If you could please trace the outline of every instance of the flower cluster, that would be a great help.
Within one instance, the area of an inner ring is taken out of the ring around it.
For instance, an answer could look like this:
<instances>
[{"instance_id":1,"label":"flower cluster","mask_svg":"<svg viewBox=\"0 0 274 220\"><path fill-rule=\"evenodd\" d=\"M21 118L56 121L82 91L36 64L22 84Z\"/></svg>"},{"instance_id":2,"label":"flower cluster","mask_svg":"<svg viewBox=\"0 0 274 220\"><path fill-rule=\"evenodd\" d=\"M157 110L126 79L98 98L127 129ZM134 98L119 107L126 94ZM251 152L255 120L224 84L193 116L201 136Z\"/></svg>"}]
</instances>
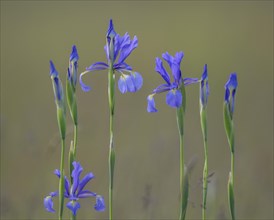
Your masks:
<instances>
[{"instance_id":1,"label":"flower cluster","mask_svg":"<svg viewBox=\"0 0 274 220\"><path fill-rule=\"evenodd\" d=\"M106 37L106 44L104 48L106 55L107 59L107 63L103 62L97 62L86 68L86 71L80 75L80 83L82 90L86 92L90 90L90 86L84 84L82 77L87 73L92 71L99 70L104 70L108 69L115 72L115 71L121 74L118 83L118 87L121 93L132 92L136 92L141 88L143 83L143 79L141 75L137 72L133 71L131 66L128 65L125 61L126 59L131 53L138 45L138 40L136 36L131 40L129 34L127 33L123 36L121 36L115 32L112 20L110 20L109 26Z\"/></svg>"},{"instance_id":2,"label":"flower cluster","mask_svg":"<svg viewBox=\"0 0 274 220\"><path fill-rule=\"evenodd\" d=\"M89 181L95 177L92 173L88 173L80 182L80 176L83 170L83 169L80 163L74 161L73 164L74 169L72 172L73 185L72 183L71 187L69 181L66 176L65 179L65 186L64 197L69 199L69 201L66 205L66 207L72 211L73 215L76 215L77 211L80 207L80 203L77 201L82 198L95 197L96 199L96 203L94 207L96 211L104 211L105 209L104 199L102 196L98 195L95 193L88 190L84 190L84 188ZM53 207L53 203L52 198L58 196L58 191L54 192L51 192L48 196L44 198L44 205L47 211L50 212L55 212L54 208ZM60 170L55 170L55 174L59 179L60 177Z\"/></svg>"},{"instance_id":3,"label":"flower cluster","mask_svg":"<svg viewBox=\"0 0 274 220\"><path fill-rule=\"evenodd\" d=\"M174 108L178 108L182 105L183 97L181 91L182 84L187 85L199 82L199 79L195 78L184 78L182 77L182 73L180 67L180 65L184 55L183 52L177 52L174 57L172 56L167 52L162 54L163 59L167 62L171 70L173 78L173 82L171 82L170 77L168 73L164 67L161 59L157 57L156 62L155 71L159 73L166 83L162 84L153 90L152 94L150 94L147 98L148 103L147 107L147 111L150 112L156 112L158 111L155 106L154 95L159 93L166 92L167 92L166 99L166 103L170 106Z\"/></svg>"}]
</instances>

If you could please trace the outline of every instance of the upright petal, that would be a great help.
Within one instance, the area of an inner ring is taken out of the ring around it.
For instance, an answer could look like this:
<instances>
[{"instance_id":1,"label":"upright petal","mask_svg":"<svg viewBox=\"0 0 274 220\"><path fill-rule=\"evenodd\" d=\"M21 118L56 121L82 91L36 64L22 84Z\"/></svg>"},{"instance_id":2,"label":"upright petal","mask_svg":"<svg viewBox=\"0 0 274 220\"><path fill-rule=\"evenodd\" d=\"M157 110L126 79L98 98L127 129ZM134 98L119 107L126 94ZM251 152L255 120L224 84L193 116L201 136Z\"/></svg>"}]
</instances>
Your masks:
<instances>
[{"instance_id":1,"label":"upright petal","mask_svg":"<svg viewBox=\"0 0 274 220\"><path fill-rule=\"evenodd\" d=\"M178 65L180 66L182 60L184 56L184 54L181 50L180 52L177 52L174 57L174 62Z\"/></svg>"},{"instance_id":2,"label":"upright petal","mask_svg":"<svg viewBox=\"0 0 274 220\"><path fill-rule=\"evenodd\" d=\"M71 201L67 203L66 206L67 208L71 210L73 215L76 216L77 212L80 207L80 204L76 201Z\"/></svg>"},{"instance_id":3,"label":"upright petal","mask_svg":"<svg viewBox=\"0 0 274 220\"><path fill-rule=\"evenodd\" d=\"M77 62L79 58L79 57L76 46L74 44L72 47L72 51L70 55L70 62Z\"/></svg>"},{"instance_id":4,"label":"upright petal","mask_svg":"<svg viewBox=\"0 0 274 220\"><path fill-rule=\"evenodd\" d=\"M80 163L75 161L71 164L73 164L74 168L71 175L73 179L72 192L72 193L74 196L79 185L79 180L81 172L82 174L83 169Z\"/></svg>"},{"instance_id":5,"label":"upright petal","mask_svg":"<svg viewBox=\"0 0 274 220\"><path fill-rule=\"evenodd\" d=\"M155 69L156 73L157 71L167 83L170 84L170 78L168 74L163 66L162 60L161 59L157 57L155 60L156 64Z\"/></svg>"},{"instance_id":6,"label":"upright petal","mask_svg":"<svg viewBox=\"0 0 274 220\"><path fill-rule=\"evenodd\" d=\"M94 177L93 173L89 172L91 173L86 174L82 180L80 181L78 189L78 194L81 193L81 192L85 186L90 180L94 178Z\"/></svg>"},{"instance_id":7,"label":"upright petal","mask_svg":"<svg viewBox=\"0 0 274 220\"><path fill-rule=\"evenodd\" d=\"M153 96L154 95L149 95L147 98L148 103L147 106L147 111L151 113L153 112L157 112L158 111L155 106L155 102Z\"/></svg>"},{"instance_id":8,"label":"upright petal","mask_svg":"<svg viewBox=\"0 0 274 220\"><path fill-rule=\"evenodd\" d=\"M133 39L130 43L130 44L125 45L122 49L121 47L120 56L118 62L119 63L121 63L125 61L125 60L138 45L138 40L136 36L135 35Z\"/></svg>"},{"instance_id":9,"label":"upright petal","mask_svg":"<svg viewBox=\"0 0 274 220\"><path fill-rule=\"evenodd\" d=\"M166 103L170 106L175 108L179 108L182 104L182 97L183 99L181 92L179 90L175 89L171 90L167 93L166 98Z\"/></svg>"},{"instance_id":10,"label":"upright petal","mask_svg":"<svg viewBox=\"0 0 274 220\"><path fill-rule=\"evenodd\" d=\"M181 74L180 65L178 65L178 64L174 62L172 65L172 69L171 67L173 77L175 82L177 83L178 86L181 81Z\"/></svg>"},{"instance_id":11,"label":"upright petal","mask_svg":"<svg viewBox=\"0 0 274 220\"><path fill-rule=\"evenodd\" d=\"M113 22L112 19L110 19L109 24L109 25L106 36L109 37L114 37L116 35L116 31L115 33Z\"/></svg>"},{"instance_id":12,"label":"upright petal","mask_svg":"<svg viewBox=\"0 0 274 220\"><path fill-rule=\"evenodd\" d=\"M169 64L171 70L173 61L173 56L172 56L167 52L166 52L162 54L163 59Z\"/></svg>"},{"instance_id":13,"label":"upright petal","mask_svg":"<svg viewBox=\"0 0 274 220\"><path fill-rule=\"evenodd\" d=\"M103 196L97 195L96 198L96 204L94 206L95 210L101 212L105 210L105 204Z\"/></svg>"}]
</instances>

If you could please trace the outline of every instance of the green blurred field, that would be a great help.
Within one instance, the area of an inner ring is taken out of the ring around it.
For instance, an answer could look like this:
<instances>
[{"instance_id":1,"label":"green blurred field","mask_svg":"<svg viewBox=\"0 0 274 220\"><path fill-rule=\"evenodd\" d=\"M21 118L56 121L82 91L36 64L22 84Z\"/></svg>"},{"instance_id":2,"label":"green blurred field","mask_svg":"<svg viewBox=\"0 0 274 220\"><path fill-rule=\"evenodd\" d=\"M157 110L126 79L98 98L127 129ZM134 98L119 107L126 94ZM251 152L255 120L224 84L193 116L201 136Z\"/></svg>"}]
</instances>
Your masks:
<instances>
[{"instance_id":1,"label":"green blurred field","mask_svg":"<svg viewBox=\"0 0 274 220\"><path fill-rule=\"evenodd\" d=\"M56 215L45 212L43 205L43 197L58 188L58 180L53 174L53 170L59 167L60 150L54 100L49 72L49 59L53 60L64 82L71 46L76 43L80 55L79 66L81 72L94 61L106 61L103 48L109 19L113 18L116 31L121 34L128 32L131 36L138 35L139 45L126 62L143 75L144 83L142 90L135 94L121 94L116 90L115 144L117 155L115 175L114 206L114 215L116 219L176 219L178 215L179 193L179 150L175 110L165 106L165 95L157 95L156 104L159 110L158 114L147 114L146 109L146 96L163 81L154 70L155 58L167 50L172 54L181 50L185 53L182 68L185 77L200 77L204 63L208 64L210 94L208 110L209 130L209 170L214 172L208 197L208 218L213 219L222 219L229 218L227 197L227 178L230 167L230 154L222 122L223 87L230 73L236 71L238 74L239 86L236 102L235 116L236 138L236 212L239 219L273 219L273 1L133 1L41 1L1 1L1 219L56 219ZM103 71L92 73L85 77L85 82L92 86L92 91L84 94L78 86L78 102L80 123L78 157L87 173L91 171L97 176L87 188L107 197L108 175L108 126L107 73ZM202 193L199 181L202 175L203 159L203 147L200 127L198 98L199 92L198 85L187 87L186 140L186 162L195 156L198 160L191 177L190 201L186 219L201 219L201 210ZM82 200L78 219L107 219L108 213L96 213L93 209L93 200ZM68 116L68 144L72 136L72 123ZM55 209L58 203L56 198Z\"/></svg>"}]
</instances>

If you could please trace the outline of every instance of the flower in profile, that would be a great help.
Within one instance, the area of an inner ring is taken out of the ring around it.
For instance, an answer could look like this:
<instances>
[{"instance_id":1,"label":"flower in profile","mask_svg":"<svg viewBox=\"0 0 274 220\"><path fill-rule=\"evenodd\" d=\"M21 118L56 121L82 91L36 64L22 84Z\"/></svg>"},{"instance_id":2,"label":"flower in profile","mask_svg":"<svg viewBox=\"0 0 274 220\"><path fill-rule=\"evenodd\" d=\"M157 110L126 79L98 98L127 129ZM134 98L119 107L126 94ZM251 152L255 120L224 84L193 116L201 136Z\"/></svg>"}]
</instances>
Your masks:
<instances>
[{"instance_id":1,"label":"flower in profile","mask_svg":"<svg viewBox=\"0 0 274 220\"><path fill-rule=\"evenodd\" d=\"M200 84L200 99L201 107L205 108L207 104L208 100L209 92L208 75L207 70L207 64L205 64L204 67L204 71L201 77Z\"/></svg>"},{"instance_id":2,"label":"flower in profile","mask_svg":"<svg viewBox=\"0 0 274 220\"><path fill-rule=\"evenodd\" d=\"M225 102L228 106L229 111L231 116L232 117L234 110L235 96L238 84L237 79L237 74L235 73L231 73L229 79L225 85L225 96L224 98Z\"/></svg>"},{"instance_id":3,"label":"flower in profile","mask_svg":"<svg viewBox=\"0 0 274 220\"><path fill-rule=\"evenodd\" d=\"M103 211L105 210L105 206L104 199L102 196L98 195L95 193L88 190L83 189L89 181L95 177L92 173L87 173L81 181L80 178L80 174L82 173L83 169L80 163L74 161L73 164L74 170L73 170L71 175L73 179L73 183L71 187L70 184L66 176L65 179L65 186L64 197L69 199L69 201L66 205L66 207L72 211L73 215L76 215L77 212L80 207L80 203L77 201L82 198L95 197L96 199L96 203L94 207L96 211ZM58 196L58 191L54 192L51 192L48 196L44 198L44 203L45 209L49 212L55 212L54 208L53 207L53 202L52 198ZM60 177L60 170L55 170L55 175L57 175L59 179Z\"/></svg>"},{"instance_id":4,"label":"flower in profile","mask_svg":"<svg viewBox=\"0 0 274 220\"><path fill-rule=\"evenodd\" d=\"M104 48L106 53L107 63L103 62L97 62L86 68L86 71L80 74L80 83L82 90L86 92L92 89L83 82L82 78L86 73L97 70L104 70L108 69L121 74L118 82L118 87L121 93L132 92L136 92L141 88L143 83L143 79L140 73L133 71L131 66L126 63L125 60L138 45L138 40L136 36L131 40L129 34L127 33L123 36L121 36L115 32L112 20L110 20L109 26L106 37L106 44Z\"/></svg>"},{"instance_id":5,"label":"flower in profile","mask_svg":"<svg viewBox=\"0 0 274 220\"><path fill-rule=\"evenodd\" d=\"M161 59L157 57L156 62L155 71L159 73L166 83L162 84L153 90L152 94L150 94L147 98L148 103L147 107L147 111L150 112L157 112L157 110L155 106L154 95L159 93L166 92L167 92L166 99L166 103L170 106L174 108L178 108L182 106L183 97L181 92L181 88L182 84L187 85L199 82L199 79L195 78L183 78L182 75L180 68L180 65L184 55L183 52L177 52L174 57L167 52L162 54L163 59L167 62L171 70L174 81L172 82L171 83L170 77L168 73L164 67Z\"/></svg>"},{"instance_id":6,"label":"flower in profile","mask_svg":"<svg viewBox=\"0 0 274 220\"><path fill-rule=\"evenodd\" d=\"M72 47L72 51L70 55L69 63L68 74L68 78L69 82L74 90L75 91L77 80L77 75L78 63L79 57L76 46L74 44Z\"/></svg>"}]
</instances>

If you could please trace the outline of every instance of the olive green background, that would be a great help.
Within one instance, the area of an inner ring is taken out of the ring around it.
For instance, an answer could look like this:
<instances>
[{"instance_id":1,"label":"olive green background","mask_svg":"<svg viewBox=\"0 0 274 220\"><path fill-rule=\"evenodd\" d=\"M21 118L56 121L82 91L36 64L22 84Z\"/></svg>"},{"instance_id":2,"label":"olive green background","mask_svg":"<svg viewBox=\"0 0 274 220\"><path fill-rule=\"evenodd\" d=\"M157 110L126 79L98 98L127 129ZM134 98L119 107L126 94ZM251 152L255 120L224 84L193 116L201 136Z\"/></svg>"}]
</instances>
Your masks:
<instances>
[{"instance_id":1,"label":"olive green background","mask_svg":"<svg viewBox=\"0 0 274 220\"><path fill-rule=\"evenodd\" d=\"M236 100L235 112L236 154L235 175L236 211L237 219L273 219L273 1L89 1L1 1L1 219L56 219L58 215L45 212L42 199L50 192L58 189L58 180L53 174L54 169L59 168L60 146L56 116L56 111L49 71L49 59L53 60L64 83L72 44L77 46L80 58L79 63L79 71L97 61L106 61L103 48L109 19L113 18L116 32L122 34L129 32L130 36L138 35L139 45L126 62L143 75L144 84L141 90L134 94L121 94L116 88L115 140L116 156L114 202L114 219L174 219L178 218L179 198L179 144L175 113L176 111L165 104L165 94L155 96L158 113L150 114L146 112L146 96L157 86L164 82L154 70L156 57L167 51L171 54L182 50L185 54L181 67L184 77L201 77L204 64L208 64L210 94L208 106L209 170L215 173L209 186L207 214L210 219L222 219L229 218L227 195L227 180L230 167L230 153L223 126L222 110L225 84L231 72L237 72L239 84ZM83 174L92 171L96 177L86 187L108 199L108 145L109 139L107 85L107 71L98 71L86 75L84 81L93 88L91 92L84 93L78 85L79 133L78 160L82 163L84 170ZM192 85L187 88L187 107L185 127L185 159L187 164L195 157L196 162L191 178L190 198L187 219L200 219L202 198L200 181L203 164L203 148L199 117L199 85ZM93 208L94 199L82 199L78 219L107 219L108 211L97 214ZM67 150L73 134L73 127L68 114ZM55 208L58 209L58 199L55 199ZM69 212L65 208L65 217Z\"/></svg>"}]
</instances>

